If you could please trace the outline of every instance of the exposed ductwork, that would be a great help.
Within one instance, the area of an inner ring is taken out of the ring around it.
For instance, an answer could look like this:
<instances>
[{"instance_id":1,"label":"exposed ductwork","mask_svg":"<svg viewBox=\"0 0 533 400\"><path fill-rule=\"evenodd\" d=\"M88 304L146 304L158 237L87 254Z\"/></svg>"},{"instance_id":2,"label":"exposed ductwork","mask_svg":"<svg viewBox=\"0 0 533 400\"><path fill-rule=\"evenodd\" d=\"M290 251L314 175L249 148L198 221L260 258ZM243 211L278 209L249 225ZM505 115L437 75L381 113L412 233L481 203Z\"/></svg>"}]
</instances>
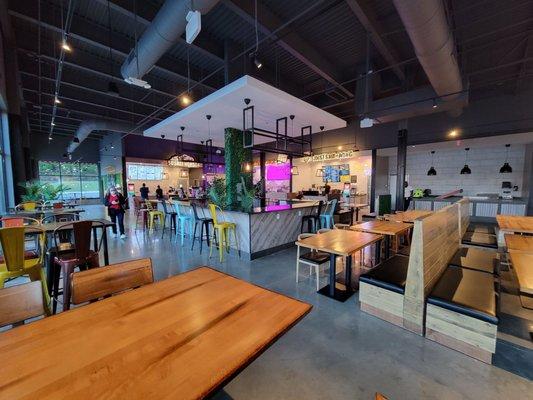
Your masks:
<instances>
[{"instance_id":1,"label":"exposed ductwork","mask_svg":"<svg viewBox=\"0 0 533 400\"><path fill-rule=\"evenodd\" d=\"M86 120L81 122L75 133L75 137L77 140L70 143L67 149L67 153L70 154L88 137L91 132L96 131L111 131L116 132L142 134L142 130L136 129L134 125L129 123L102 119L96 119L94 120Z\"/></svg>"},{"instance_id":2,"label":"exposed ductwork","mask_svg":"<svg viewBox=\"0 0 533 400\"><path fill-rule=\"evenodd\" d=\"M453 35L447 23L446 14L442 0L426 0L422 1L408 0L393 0L395 5L413 45L416 55L437 95L441 97L443 101L450 101L455 100L463 89L463 85L456 57L454 40Z\"/></svg>"},{"instance_id":3,"label":"exposed ductwork","mask_svg":"<svg viewBox=\"0 0 533 400\"><path fill-rule=\"evenodd\" d=\"M177 39L184 33L187 24L186 17L187 13L191 10L191 2L195 11L199 11L203 15L207 13L217 4L219 0L196 0L192 2L188 0L166 0L149 27L145 31L139 40L136 47L130 53L121 68L121 73L124 79L131 80L131 78L140 80L150 70L163 54L167 52L176 42Z\"/></svg>"}]
</instances>

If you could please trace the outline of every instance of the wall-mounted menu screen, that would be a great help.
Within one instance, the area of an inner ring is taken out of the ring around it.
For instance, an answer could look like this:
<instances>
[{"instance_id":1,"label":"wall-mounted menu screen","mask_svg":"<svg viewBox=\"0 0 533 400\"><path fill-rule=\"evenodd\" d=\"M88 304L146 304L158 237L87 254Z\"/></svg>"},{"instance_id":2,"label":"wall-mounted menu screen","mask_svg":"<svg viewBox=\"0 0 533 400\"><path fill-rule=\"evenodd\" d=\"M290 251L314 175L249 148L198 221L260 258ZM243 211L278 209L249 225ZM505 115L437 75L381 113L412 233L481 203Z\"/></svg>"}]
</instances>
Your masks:
<instances>
[{"instance_id":1,"label":"wall-mounted menu screen","mask_svg":"<svg viewBox=\"0 0 533 400\"><path fill-rule=\"evenodd\" d=\"M350 171L349 164L344 164L340 165L331 165L323 166L323 181L326 182L326 181L335 183L336 182L341 182L341 177L346 177L350 175Z\"/></svg>"}]
</instances>

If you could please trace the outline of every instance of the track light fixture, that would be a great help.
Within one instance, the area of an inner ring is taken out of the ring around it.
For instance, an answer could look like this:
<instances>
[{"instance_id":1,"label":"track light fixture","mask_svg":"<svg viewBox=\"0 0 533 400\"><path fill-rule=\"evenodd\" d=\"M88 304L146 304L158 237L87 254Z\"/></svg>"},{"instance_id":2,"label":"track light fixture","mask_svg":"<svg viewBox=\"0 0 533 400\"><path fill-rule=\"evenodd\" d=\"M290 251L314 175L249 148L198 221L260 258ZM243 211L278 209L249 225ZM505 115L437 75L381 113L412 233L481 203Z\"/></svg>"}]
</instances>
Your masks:
<instances>
[{"instance_id":1,"label":"track light fixture","mask_svg":"<svg viewBox=\"0 0 533 400\"><path fill-rule=\"evenodd\" d=\"M439 106L438 105L436 100L434 97L433 101L432 108L435 109Z\"/></svg>"},{"instance_id":2,"label":"track light fixture","mask_svg":"<svg viewBox=\"0 0 533 400\"><path fill-rule=\"evenodd\" d=\"M72 50L71 46L67 43L66 38L62 40L61 47L64 51L69 52L73 51Z\"/></svg>"},{"instance_id":3,"label":"track light fixture","mask_svg":"<svg viewBox=\"0 0 533 400\"><path fill-rule=\"evenodd\" d=\"M262 67L262 62L256 57L258 56L254 56L254 63L257 69L261 69Z\"/></svg>"},{"instance_id":4,"label":"track light fixture","mask_svg":"<svg viewBox=\"0 0 533 400\"><path fill-rule=\"evenodd\" d=\"M508 160L508 156L509 152L510 144L507 144L505 145L506 149L506 158L504 163L499 172L502 173L512 173L512 167L509 165Z\"/></svg>"}]
</instances>

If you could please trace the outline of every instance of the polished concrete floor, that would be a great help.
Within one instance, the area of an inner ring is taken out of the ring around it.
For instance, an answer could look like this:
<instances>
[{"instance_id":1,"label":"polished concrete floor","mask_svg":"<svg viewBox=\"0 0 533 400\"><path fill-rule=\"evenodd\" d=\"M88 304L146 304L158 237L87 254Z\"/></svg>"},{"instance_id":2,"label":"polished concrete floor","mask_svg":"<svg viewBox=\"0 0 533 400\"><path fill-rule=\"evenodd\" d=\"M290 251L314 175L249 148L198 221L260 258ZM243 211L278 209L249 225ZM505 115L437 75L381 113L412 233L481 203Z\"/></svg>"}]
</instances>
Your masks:
<instances>
[{"instance_id":1,"label":"polished concrete floor","mask_svg":"<svg viewBox=\"0 0 533 400\"><path fill-rule=\"evenodd\" d=\"M214 398L223 399L372 399L375 392L381 392L391 399L470 399L533 398L533 381L494 366L487 365L361 312L355 295L343 304L316 294L314 280L310 279L305 268L301 269L301 282L295 283L295 248L252 261L245 261L232 254L221 264L215 255L210 259L206 250L200 255L198 249L190 251L190 240L183 247L168 234L148 234L129 228L127 240L110 239L111 263L137 257L152 257L156 279L163 279L201 265L208 265L231 275L313 304L312 312L234 379ZM528 353L520 352L520 357L527 357L533 369L533 350ZM322 284L326 284L328 276L324 275Z\"/></svg>"},{"instance_id":2,"label":"polished concrete floor","mask_svg":"<svg viewBox=\"0 0 533 400\"><path fill-rule=\"evenodd\" d=\"M109 242L111 263L138 257L151 257L155 268L155 277L159 280L178 274L201 265L207 265L250 282L313 304L313 311L242 372L213 398L218 399L371 399L377 391L391 399L533 399L533 381L495 366L487 365L380 320L359 310L357 294L342 304L316 293L314 280L310 279L305 268L301 269L301 282L295 283L295 249L290 249L253 261L245 261L232 254L221 264L215 255L210 259L206 250L200 256L198 248L191 252L189 240L183 247L167 233L162 239L160 233L148 234L128 228L128 239L111 238ZM521 365L530 365L533 372L533 351L519 352L516 357L525 357ZM99 216L102 210L96 207L86 216ZM517 362L509 351L505 363ZM328 277L324 274L322 284L326 283Z\"/></svg>"}]
</instances>

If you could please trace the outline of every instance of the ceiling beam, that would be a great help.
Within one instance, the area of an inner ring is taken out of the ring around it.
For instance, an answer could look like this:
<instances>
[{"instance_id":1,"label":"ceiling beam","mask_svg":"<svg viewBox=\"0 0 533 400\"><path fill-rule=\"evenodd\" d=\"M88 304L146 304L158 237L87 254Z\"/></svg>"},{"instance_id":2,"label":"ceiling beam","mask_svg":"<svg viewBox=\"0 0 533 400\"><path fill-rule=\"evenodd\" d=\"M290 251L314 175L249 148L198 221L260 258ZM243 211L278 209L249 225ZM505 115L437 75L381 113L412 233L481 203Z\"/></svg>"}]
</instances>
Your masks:
<instances>
[{"instance_id":1,"label":"ceiling beam","mask_svg":"<svg viewBox=\"0 0 533 400\"><path fill-rule=\"evenodd\" d=\"M78 17L73 17L72 26L69 33L69 37L104 51L109 51L109 44L96 39L97 33L102 39L108 33L104 32L99 32L95 29L95 25L89 23ZM44 22L13 10L9 10L9 14L14 17L41 27L47 30L57 33L62 34L62 28L53 24ZM131 40L126 37L118 37L114 33L115 39L111 41L113 42L112 53L116 56L118 56L125 60L128 56L129 47L127 43ZM187 75L160 66L155 64L153 70L165 73L170 75L181 82L187 82ZM197 81L191 78L190 82L201 86L210 91L216 91L216 88L205 83ZM175 60L167 60L167 64L176 64L181 62ZM86 30L82 34L82 27ZM117 47L121 47L119 50Z\"/></svg>"},{"instance_id":2,"label":"ceiling beam","mask_svg":"<svg viewBox=\"0 0 533 400\"><path fill-rule=\"evenodd\" d=\"M353 93L340 84L341 75L334 65L324 58L311 44L307 42L298 34L294 31L286 30L283 34L275 36L276 43L286 51L307 66L324 79L347 95L353 98ZM269 35L279 27L283 25L283 21L258 1L258 28L264 35ZM253 26L255 22L253 2L248 0L222 0L223 4L248 23Z\"/></svg>"},{"instance_id":3,"label":"ceiling beam","mask_svg":"<svg viewBox=\"0 0 533 400\"><path fill-rule=\"evenodd\" d=\"M373 44L388 65L394 66L392 69L396 75L402 82L405 81L406 77L403 69L397 66L400 60L394 49L383 40L382 35L384 31L378 22L374 14L366 0L345 0L352 11L368 33Z\"/></svg>"},{"instance_id":4,"label":"ceiling beam","mask_svg":"<svg viewBox=\"0 0 533 400\"><path fill-rule=\"evenodd\" d=\"M223 49L223 45L218 43L205 32L204 28L201 34L197 37L193 43L189 45L183 37L177 38L177 43L184 46L191 46L192 50L212 59L222 64L224 62ZM137 15L129 8L132 2L128 0L115 0L113 1L109 1L109 5L112 10L120 14L130 18L132 22L136 21L145 27L151 24L151 20L155 16L156 12L154 9L151 16L146 15L148 11L140 9L148 7L149 2L137 2ZM106 0L92 0L92 1L107 7L108 1Z\"/></svg>"},{"instance_id":5,"label":"ceiling beam","mask_svg":"<svg viewBox=\"0 0 533 400\"><path fill-rule=\"evenodd\" d=\"M122 95L118 97L105 91L96 90L91 88L87 86L82 86L71 82L67 82L63 78L60 84L69 87L96 94L100 96L112 97L117 100L122 100L126 101L146 107L159 110L161 108L157 106L152 104L147 103L135 100L125 97ZM20 70L19 72L24 76L39 79L39 76L35 74ZM51 83L55 82L55 79L47 77L41 76L41 81L51 82ZM171 114L175 114L177 111L172 109L162 108L162 110L164 110ZM59 96L60 99L63 96Z\"/></svg>"}]
</instances>

